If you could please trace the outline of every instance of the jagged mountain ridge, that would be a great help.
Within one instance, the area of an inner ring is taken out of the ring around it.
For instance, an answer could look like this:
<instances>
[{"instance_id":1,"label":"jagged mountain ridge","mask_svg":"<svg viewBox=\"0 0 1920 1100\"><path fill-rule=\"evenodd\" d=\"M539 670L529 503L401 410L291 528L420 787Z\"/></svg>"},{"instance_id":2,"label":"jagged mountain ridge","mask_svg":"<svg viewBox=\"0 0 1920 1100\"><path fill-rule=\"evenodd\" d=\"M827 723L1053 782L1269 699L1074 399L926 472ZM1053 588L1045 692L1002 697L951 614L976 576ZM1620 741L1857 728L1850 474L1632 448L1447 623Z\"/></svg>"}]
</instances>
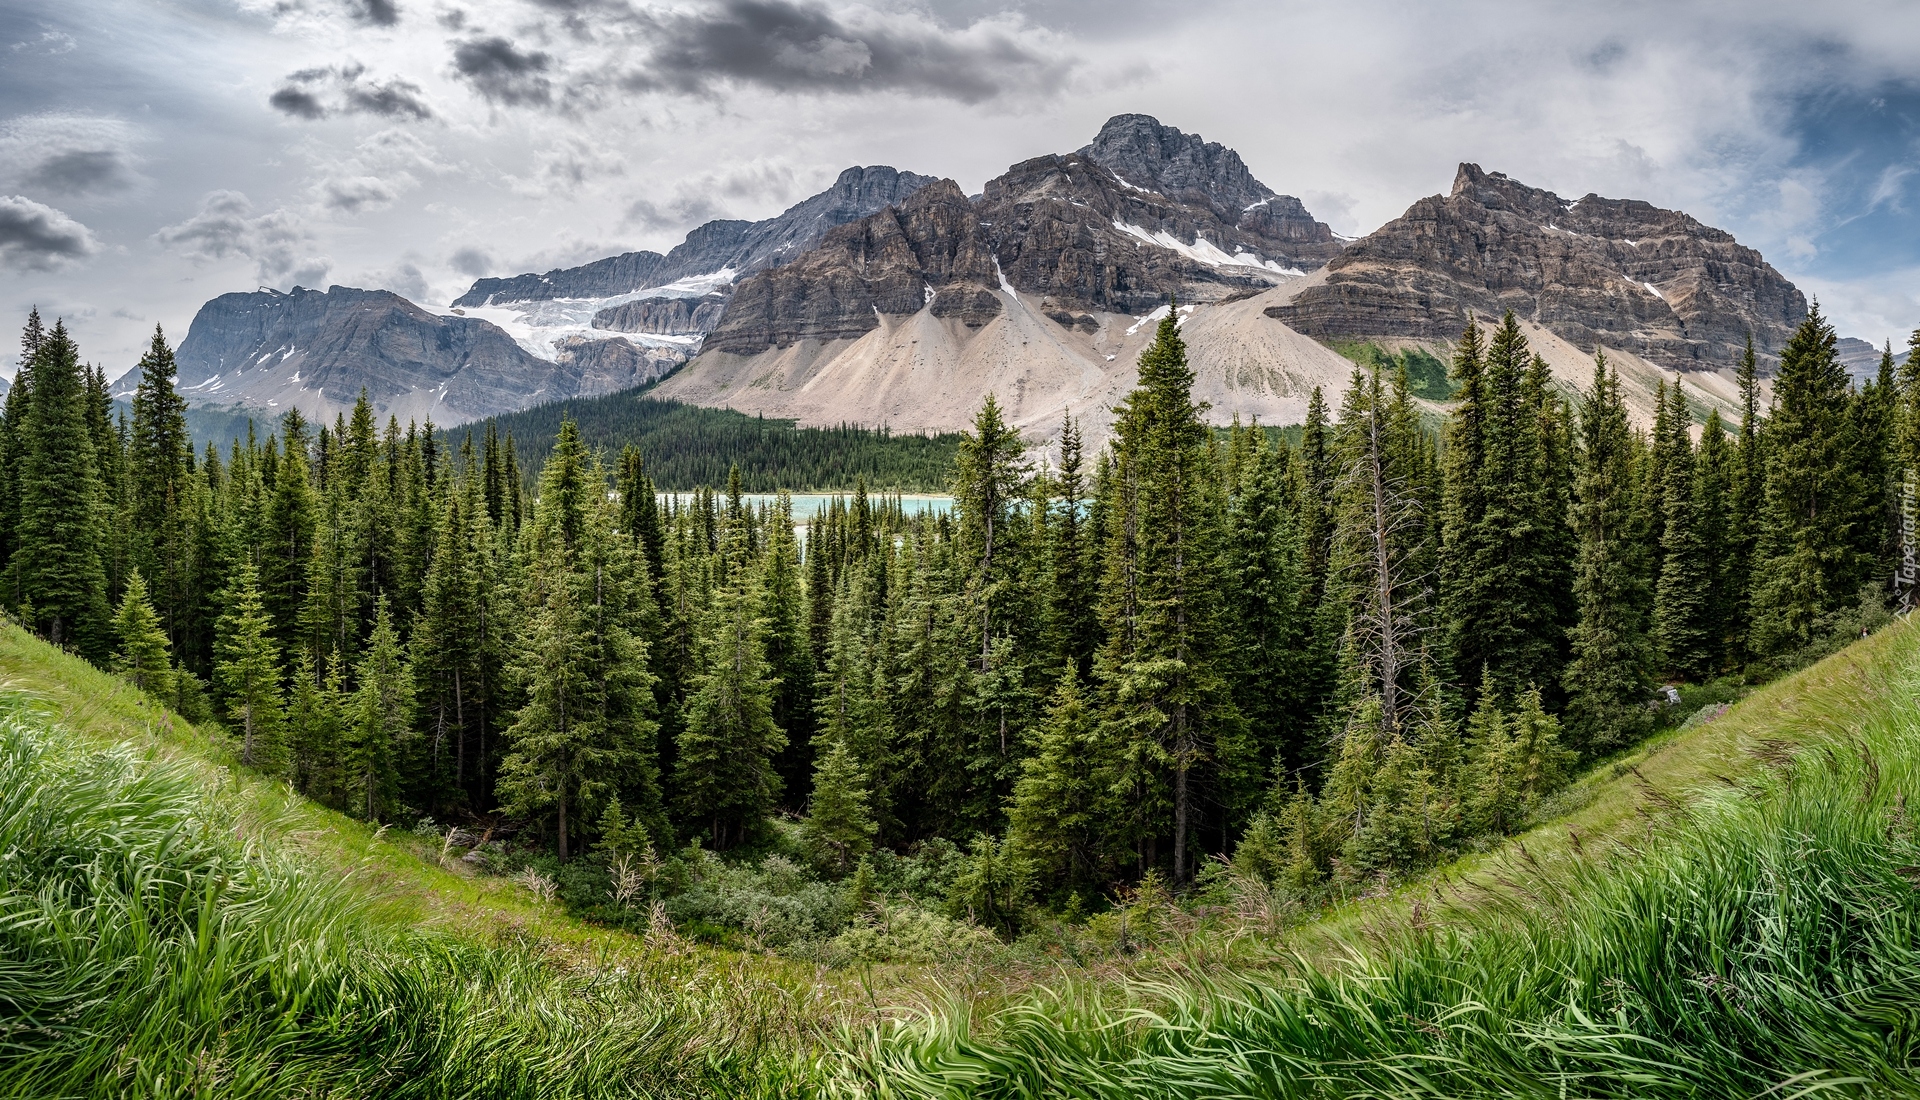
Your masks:
<instances>
[{"instance_id":1,"label":"jagged mountain ridge","mask_svg":"<svg viewBox=\"0 0 1920 1100\"><path fill-rule=\"evenodd\" d=\"M1085 152L1031 158L986 184L978 200L969 200L952 180L927 187L900 205L829 233L817 248L793 263L743 280L706 348L733 354L752 354L804 339L850 339L880 327L882 316L929 310L937 317L960 316L977 329L1003 308L993 292L1004 289L1039 297L1041 311L1063 324L1093 331L1093 313L1142 313L1176 295L1185 301L1209 302L1264 290L1339 252L1329 227L1312 220L1298 200L1277 194L1253 178L1236 153L1141 116L1117 116ZM1099 158L1111 156L1154 186L1125 179Z\"/></svg>"},{"instance_id":2,"label":"jagged mountain ridge","mask_svg":"<svg viewBox=\"0 0 1920 1100\"><path fill-rule=\"evenodd\" d=\"M630 252L576 267L503 278L480 278L452 305L472 307L561 298L598 298L611 297L730 269L742 276L777 264L809 250L828 230L902 201L934 178L883 166L853 167L843 170L831 187L764 221L712 220L690 231L684 241L664 255L649 251Z\"/></svg>"},{"instance_id":3,"label":"jagged mountain ridge","mask_svg":"<svg viewBox=\"0 0 1920 1100\"><path fill-rule=\"evenodd\" d=\"M1400 217L1356 242L1328 263L1323 279L1267 311L1272 317L1319 339L1400 337L1432 342L1451 341L1472 315L1497 319L1506 309L1546 327L1579 347L1627 349L1670 370L1714 370L1736 363L1750 332L1762 355L1770 356L1805 315L1806 297L1753 249L1681 212L1664 210L1642 201L1585 196L1572 201L1463 162L1449 194L1418 200Z\"/></svg>"},{"instance_id":4,"label":"jagged mountain ridge","mask_svg":"<svg viewBox=\"0 0 1920 1100\"><path fill-rule=\"evenodd\" d=\"M1313 219L1299 198L1277 194L1254 177L1236 151L1166 125L1145 114L1122 114L1109 119L1094 140L1077 152L1109 169L1125 184L1152 189L1181 204L1209 206L1221 220L1269 242L1292 242L1294 266L1316 267L1339 252L1338 241L1328 226Z\"/></svg>"},{"instance_id":5,"label":"jagged mountain ridge","mask_svg":"<svg viewBox=\"0 0 1920 1100\"><path fill-rule=\"evenodd\" d=\"M658 367L625 340L627 356L610 347L591 357L545 361L530 354L498 327L477 319L432 314L392 292L334 286L325 291L302 289L225 294L202 306L177 351L180 388L190 401L201 404L237 404L281 410L296 406L312 417L327 417L352 405L363 389L382 414L453 424L546 400L626 388L658 377Z\"/></svg>"},{"instance_id":6,"label":"jagged mountain ridge","mask_svg":"<svg viewBox=\"0 0 1920 1100\"><path fill-rule=\"evenodd\" d=\"M1027 161L991 183L961 218L954 186L930 187L903 207L836 231L791 266L745 281L702 355L662 384L663 395L818 423L869 415L904 431L963 428L985 389L994 389L1015 424L1047 435L1068 412L1097 427L1131 383L1152 307L1176 293L1193 308L1185 317L1198 393L1207 393L1213 418L1296 422L1314 386L1337 394L1355 368L1327 345L1345 341L1422 347L1445 356L1471 313L1490 322L1512 308L1568 393L1585 388L1596 348L1607 347L1636 420L1649 419L1658 381L1684 369L1700 402L1731 411L1736 392L1730 372L1750 330L1768 359L1804 314L1805 298L1755 251L1684 214L1633 201L1588 197L1571 202L1464 163L1450 195L1421 200L1403 217L1346 248L1309 276L1276 278L1245 267L1196 262L1199 241L1234 241L1220 214L1262 192L1224 150L1122 118L1102 130L1109 153L1156 191L1080 154ZM1167 226L1150 236L1122 228L1131 218ZM966 295L965 309L939 309L951 286Z\"/></svg>"}]
</instances>

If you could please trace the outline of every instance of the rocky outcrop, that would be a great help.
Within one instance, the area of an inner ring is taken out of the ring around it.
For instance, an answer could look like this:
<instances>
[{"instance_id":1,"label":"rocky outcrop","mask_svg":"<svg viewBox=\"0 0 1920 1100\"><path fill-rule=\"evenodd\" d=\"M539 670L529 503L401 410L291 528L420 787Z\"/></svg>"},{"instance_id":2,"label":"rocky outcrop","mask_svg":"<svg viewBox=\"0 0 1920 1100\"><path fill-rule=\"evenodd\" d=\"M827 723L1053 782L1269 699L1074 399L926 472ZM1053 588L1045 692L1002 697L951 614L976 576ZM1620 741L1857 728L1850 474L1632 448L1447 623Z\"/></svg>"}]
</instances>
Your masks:
<instances>
[{"instance_id":1,"label":"rocky outcrop","mask_svg":"<svg viewBox=\"0 0 1920 1100\"><path fill-rule=\"evenodd\" d=\"M691 230L684 241L665 255L649 251L628 253L576 267L510 277L478 279L453 305L473 307L564 298L605 298L728 270L743 275L782 263L808 250L830 230L902 201L933 179L883 165L845 169L831 187L764 221L716 220Z\"/></svg>"},{"instance_id":2,"label":"rocky outcrop","mask_svg":"<svg viewBox=\"0 0 1920 1100\"><path fill-rule=\"evenodd\" d=\"M902 205L831 232L814 251L789 264L743 280L705 348L744 356L806 340L855 339L879 326L882 317L928 311L978 328L1002 311L1008 291L1035 297L1042 312L1063 326L1091 333L1100 326L1095 314L1144 313L1176 296L1187 302L1212 302L1271 288L1339 248L1328 230L1298 209L1305 225L1287 222L1288 215L1253 215L1244 207L1299 205L1254 180L1235 153L1140 116L1122 116L1110 122L1088 152L1038 157L1015 165L970 201L951 180L928 186ZM1096 153L1137 171L1150 187L1115 173Z\"/></svg>"},{"instance_id":3,"label":"rocky outcrop","mask_svg":"<svg viewBox=\"0 0 1920 1100\"><path fill-rule=\"evenodd\" d=\"M1451 193L1417 201L1403 216L1350 246L1328 264L1323 279L1265 312L1302 332L1321 338L1403 337L1439 342L1456 338L1470 314L1493 320L1509 309L1588 352L1602 346L1630 351L1669 370L1713 370L1735 363L1750 332L1764 354L1777 350L1806 312L1806 298L1754 250L1683 213L1660 209L1645 202L1588 196L1570 201L1469 164L1460 165Z\"/></svg>"},{"instance_id":4,"label":"rocky outcrop","mask_svg":"<svg viewBox=\"0 0 1920 1100\"><path fill-rule=\"evenodd\" d=\"M725 294L714 293L697 298L672 298L650 297L626 302L597 312L592 319L592 328L621 332L673 335L702 335L715 328L729 300Z\"/></svg>"},{"instance_id":5,"label":"rocky outcrop","mask_svg":"<svg viewBox=\"0 0 1920 1100\"><path fill-rule=\"evenodd\" d=\"M1339 253L1341 245L1328 226L1312 218L1299 198L1277 194L1254 177L1236 151L1166 125L1148 115L1124 114L1110 118L1093 141L1078 153L1110 169L1127 185L1155 191L1185 206L1207 206L1218 220L1262 241L1262 250L1291 266L1312 270Z\"/></svg>"},{"instance_id":6,"label":"rocky outcrop","mask_svg":"<svg viewBox=\"0 0 1920 1100\"><path fill-rule=\"evenodd\" d=\"M575 336L561 341L557 348L556 363L562 370L554 372L557 385L549 385L550 396L590 396L615 392L655 382L682 364L686 358L685 350L669 347L653 347L618 338L596 340Z\"/></svg>"},{"instance_id":7,"label":"rocky outcrop","mask_svg":"<svg viewBox=\"0 0 1920 1100\"><path fill-rule=\"evenodd\" d=\"M993 254L970 202L953 181L944 180L921 189L903 204L830 232L818 247L796 261L767 271L740 283L721 323L708 337L703 348L749 354L770 346L786 346L800 339L854 339L878 326L880 314L909 315L928 308L937 316L956 316L977 327L999 311L1000 302L987 288L997 282Z\"/></svg>"},{"instance_id":8,"label":"rocky outcrop","mask_svg":"<svg viewBox=\"0 0 1920 1100\"><path fill-rule=\"evenodd\" d=\"M659 376L640 364L622 364L604 350L562 364L535 358L498 327L480 319L432 314L390 292L331 286L326 292L297 288L289 294L267 291L221 295L202 306L178 350L179 384L186 398L196 403L284 409L297 406L310 416L328 418L352 406L363 389L380 414L452 424L518 409L554 398L611 391Z\"/></svg>"}]
</instances>

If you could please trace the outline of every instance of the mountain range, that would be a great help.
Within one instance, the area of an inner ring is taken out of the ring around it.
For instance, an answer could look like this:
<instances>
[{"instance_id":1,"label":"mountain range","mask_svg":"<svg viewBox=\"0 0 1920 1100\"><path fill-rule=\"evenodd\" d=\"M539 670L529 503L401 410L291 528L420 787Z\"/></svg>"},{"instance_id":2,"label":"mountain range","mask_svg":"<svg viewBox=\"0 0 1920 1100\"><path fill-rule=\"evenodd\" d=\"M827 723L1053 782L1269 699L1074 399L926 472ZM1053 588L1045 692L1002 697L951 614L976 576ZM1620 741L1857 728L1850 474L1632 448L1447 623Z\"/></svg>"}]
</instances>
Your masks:
<instances>
[{"instance_id":1,"label":"mountain range","mask_svg":"<svg viewBox=\"0 0 1920 1100\"><path fill-rule=\"evenodd\" d=\"M539 404L653 384L658 396L821 424L855 422L914 432L959 429L991 390L1016 424L1043 439L1070 413L1101 435L1159 318L1176 302L1196 373L1195 392L1215 417L1298 423L1313 388L1342 389L1364 345L1445 355L1470 315L1490 320L1511 309L1569 391L1585 386L1598 348L1620 368L1629 404L1644 417L1658 381L1683 371L1690 391L1708 406L1732 407L1732 369L1750 333L1766 363L1806 312L1806 298L1756 251L1683 213L1591 194L1572 200L1463 163L1448 193L1417 200L1403 215L1357 241L1338 237L1297 199L1261 183L1234 150L1134 113L1111 118L1084 148L1019 162L969 197L957 183L882 166L847 168L828 189L765 221L709 221L667 253L634 252L544 273L482 279L443 309L354 288L221 295L201 309L179 351L182 386L195 402L302 411L330 419L365 390L382 413L452 424Z\"/></svg>"}]
</instances>

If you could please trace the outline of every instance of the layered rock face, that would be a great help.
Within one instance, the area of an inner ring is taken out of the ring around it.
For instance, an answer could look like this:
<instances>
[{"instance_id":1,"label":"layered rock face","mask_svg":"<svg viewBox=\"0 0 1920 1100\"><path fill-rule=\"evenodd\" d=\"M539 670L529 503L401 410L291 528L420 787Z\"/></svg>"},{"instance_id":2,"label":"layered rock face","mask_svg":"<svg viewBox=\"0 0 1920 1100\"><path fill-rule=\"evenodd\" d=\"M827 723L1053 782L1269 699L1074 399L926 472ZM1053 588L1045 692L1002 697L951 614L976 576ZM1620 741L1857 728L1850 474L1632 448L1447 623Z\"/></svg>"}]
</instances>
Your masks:
<instances>
[{"instance_id":1,"label":"layered rock face","mask_svg":"<svg viewBox=\"0 0 1920 1100\"><path fill-rule=\"evenodd\" d=\"M550 362L531 356L501 329L480 319L431 314L393 293L332 286L325 292L297 288L289 294L266 291L223 295L203 305L177 352L180 386L190 401L208 404L237 404L274 409L297 407L312 417L327 417L352 407L363 388L380 413L451 424L526 407L539 401L624 388L659 376L660 370L637 364Z\"/></svg>"},{"instance_id":2,"label":"layered rock face","mask_svg":"<svg viewBox=\"0 0 1920 1100\"><path fill-rule=\"evenodd\" d=\"M1166 125L1148 115L1126 114L1110 118L1093 141L1078 153L1110 169L1126 184L1155 191L1181 204L1209 207L1217 219L1261 240L1265 251L1291 266L1311 270L1338 254L1342 247L1328 226L1313 219L1299 198L1277 194L1254 178L1236 151Z\"/></svg>"},{"instance_id":3,"label":"layered rock face","mask_svg":"<svg viewBox=\"0 0 1920 1100\"><path fill-rule=\"evenodd\" d=\"M879 314L907 315L927 308L937 316L957 316L976 327L998 313L1002 305L989 288L998 284L993 254L970 202L953 181L947 180L925 187L901 205L830 232L821 245L798 260L741 282L718 328L707 337L705 348L749 354L770 346L786 346L799 339L854 339L879 326Z\"/></svg>"},{"instance_id":4,"label":"layered rock face","mask_svg":"<svg viewBox=\"0 0 1920 1100\"><path fill-rule=\"evenodd\" d=\"M629 253L576 267L510 277L478 279L453 305L473 307L566 298L608 298L685 279L729 270L743 275L785 262L812 247L827 231L902 201L933 179L883 165L844 169L832 187L793 206L776 217L761 221L715 220L692 230L683 242L664 255L649 251Z\"/></svg>"},{"instance_id":5,"label":"layered rock face","mask_svg":"<svg viewBox=\"0 0 1920 1100\"><path fill-rule=\"evenodd\" d=\"M671 298L653 297L638 299L598 311L592 319L592 328L634 333L648 332L669 335L698 335L711 331L719 321L728 301L726 294L713 293L697 298Z\"/></svg>"},{"instance_id":6,"label":"layered rock face","mask_svg":"<svg viewBox=\"0 0 1920 1100\"><path fill-rule=\"evenodd\" d=\"M1460 165L1451 193L1419 200L1402 216L1331 259L1320 285L1302 287L1287 303L1267 308L1268 315L1312 336L1327 338L1403 337L1443 342L1457 337L1470 313L1492 321L1509 309L1589 352L1600 346L1628 350L1669 370L1715 370L1737 362L1750 332L1763 355L1775 352L1806 313L1806 298L1756 251L1683 213L1656 208L1645 202L1588 196L1570 201L1469 164Z\"/></svg>"},{"instance_id":7,"label":"layered rock face","mask_svg":"<svg viewBox=\"0 0 1920 1100\"><path fill-rule=\"evenodd\" d=\"M1032 295L1057 323L1091 332L1098 324L1093 313L1145 313L1175 296L1190 302L1212 302L1274 286L1340 248L1325 225L1308 218L1297 200L1277 195L1251 177L1235 153L1139 116L1122 116L1107 125L1091 150L1129 167L1152 187L1122 176L1089 152L1033 158L986 184L980 199L970 202L951 180L927 187L901 206L833 231L802 259L744 280L705 348L745 355L807 339L853 339L879 326L881 315L907 315L926 309L937 317L957 316L977 328L1001 311L997 290Z\"/></svg>"}]
</instances>

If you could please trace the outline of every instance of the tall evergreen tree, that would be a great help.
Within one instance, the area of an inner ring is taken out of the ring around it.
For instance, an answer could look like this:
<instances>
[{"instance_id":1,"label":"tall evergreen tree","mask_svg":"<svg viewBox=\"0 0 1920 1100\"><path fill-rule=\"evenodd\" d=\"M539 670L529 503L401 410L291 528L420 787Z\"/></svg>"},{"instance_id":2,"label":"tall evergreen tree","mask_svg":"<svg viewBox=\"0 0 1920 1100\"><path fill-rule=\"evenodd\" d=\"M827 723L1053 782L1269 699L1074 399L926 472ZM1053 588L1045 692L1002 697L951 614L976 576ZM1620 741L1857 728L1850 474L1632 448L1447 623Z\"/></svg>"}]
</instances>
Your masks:
<instances>
[{"instance_id":1,"label":"tall evergreen tree","mask_svg":"<svg viewBox=\"0 0 1920 1100\"><path fill-rule=\"evenodd\" d=\"M1757 358L1750 333L1736 371L1742 412L1735 436L1729 481L1727 550L1725 564L1725 581L1730 609L1725 627L1726 645L1731 657L1741 662L1751 655L1748 645L1751 628L1750 599L1754 581L1753 574L1764 501L1765 465Z\"/></svg>"},{"instance_id":2,"label":"tall evergreen tree","mask_svg":"<svg viewBox=\"0 0 1920 1100\"><path fill-rule=\"evenodd\" d=\"M1677 376L1667 392L1669 405L1665 411L1672 436L1667 445L1659 488L1663 520L1660 547L1661 567L1655 589L1652 637L1661 665L1671 676L1695 680L1710 672L1712 665L1712 562L1706 558L1704 538L1695 511L1696 462L1685 426L1687 413L1681 381Z\"/></svg>"},{"instance_id":3,"label":"tall evergreen tree","mask_svg":"<svg viewBox=\"0 0 1920 1100\"><path fill-rule=\"evenodd\" d=\"M1751 649L1759 656L1782 656L1821 638L1834 614L1853 605L1873 563L1859 551L1860 529L1873 520L1874 503L1857 461L1856 434L1848 419L1849 379L1836 354L1836 335L1815 304L1783 349L1775 384L1775 406L1767 427L1764 500L1753 571Z\"/></svg>"},{"instance_id":4,"label":"tall evergreen tree","mask_svg":"<svg viewBox=\"0 0 1920 1100\"><path fill-rule=\"evenodd\" d=\"M1572 657L1562 678L1568 700L1565 715L1573 744L1592 754L1604 753L1628 743L1640 730L1650 686L1651 647L1646 632L1647 591L1645 545L1639 529L1634 439L1620 394L1617 374L1607 368L1603 354L1597 354L1592 388L1582 405L1571 523L1579 544L1573 579L1579 617L1571 633Z\"/></svg>"},{"instance_id":5,"label":"tall evergreen tree","mask_svg":"<svg viewBox=\"0 0 1920 1100\"><path fill-rule=\"evenodd\" d=\"M686 820L704 829L715 848L724 850L753 838L761 831L779 796L781 782L772 760L785 745L786 735L772 719L773 685L764 652L765 622L759 615L760 601L752 585L743 583L724 586L715 595L710 624L702 645L702 671L693 681L685 726L680 735L675 785Z\"/></svg>"},{"instance_id":6,"label":"tall evergreen tree","mask_svg":"<svg viewBox=\"0 0 1920 1100\"><path fill-rule=\"evenodd\" d=\"M271 635L271 622L266 613L255 566L243 560L225 596L226 609L217 626L216 679L226 702L226 710L241 737L241 763L270 770L282 763L283 737L283 701L279 650Z\"/></svg>"},{"instance_id":7,"label":"tall evergreen tree","mask_svg":"<svg viewBox=\"0 0 1920 1100\"><path fill-rule=\"evenodd\" d=\"M9 565L18 571L20 598L31 610L35 628L55 645L69 646L93 661L106 658L109 641L106 573L100 550L106 545L106 501L87 424L86 387L76 347L59 321L41 343L27 370L31 401L20 436L19 507L16 550Z\"/></svg>"},{"instance_id":8,"label":"tall evergreen tree","mask_svg":"<svg viewBox=\"0 0 1920 1100\"><path fill-rule=\"evenodd\" d=\"M661 826L651 675L648 671L642 601L651 602L637 548L615 533L603 475L570 420L566 420L543 474L537 509L524 539L528 569L521 605L529 610L515 672L527 699L507 733L511 751L502 763L498 793L511 812L527 815L554 810L559 856L570 856L570 836L608 796L618 793L642 821Z\"/></svg>"},{"instance_id":9,"label":"tall evergreen tree","mask_svg":"<svg viewBox=\"0 0 1920 1100\"><path fill-rule=\"evenodd\" d=\"M1221 511L1217 485L1209 470L1208 431L1191 396L1193 376L1178 328L1178 310L1170 310L1139 362L1139 385L1119 410L1115 428L1116 488L1107 541L1107 594L1101 611L1108 641L1096 664L1109 734L1124 763L1121 782L1131 787L1132 833L1142 864L1149 864L1149 845L1163 837L1170 841L1172 879L1183 886L1194 870L1189 849L1205 794L1195 779L1231 777L1251 764L1242 720L1227 691L1216 623L1222 602L1216 569Z\"/></svg>"},{"instance_id":10,"label":"tall evergreen tree","mask_svg":"<svg viewBox=\"0 0 1920 1100\"><path fill-rule=\"evenodd\" d=\"M119 610L114 621L115 648L112 667L137 687L159 699L167 700L173 697L174 684L167 638L149 601L147 587L139 572L135 570L129 574Z\"/></svg>"},{"instance_id":11,"label":"tall evergreen tree","mask_svg":"<svg viewBox=\"0 0 1920 1100\"><path fill-rule=\"evenodd\" d=\"M356 670L357 687L350 703L343 733L342 755L355 809L367 820L376 822L393 803L400 779L396 767L414 734L415 705L413 676L385 597L376 602L374 626Z\"/></svg>"}]
</instances>

